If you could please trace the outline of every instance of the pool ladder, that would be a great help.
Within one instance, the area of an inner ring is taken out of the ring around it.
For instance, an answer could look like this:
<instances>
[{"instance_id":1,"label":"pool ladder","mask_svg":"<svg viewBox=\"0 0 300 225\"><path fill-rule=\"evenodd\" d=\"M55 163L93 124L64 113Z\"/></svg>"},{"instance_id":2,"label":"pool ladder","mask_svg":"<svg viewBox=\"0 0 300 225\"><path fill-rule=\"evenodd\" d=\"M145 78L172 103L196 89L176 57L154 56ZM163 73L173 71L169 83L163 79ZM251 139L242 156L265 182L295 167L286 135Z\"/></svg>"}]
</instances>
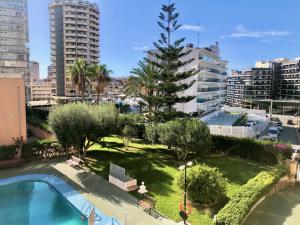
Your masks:
<instances>
[{"instance_id":1,"label":"pool ladder","mask_svg":"<svg viewBox=\"0 0 300 225\"><path fill-rule=\"evenodd\" d=\"M85 221L90 215L90 213L96 208L89 202L85 202L83 206L82 206L80 219L83 221ZM95 213L95 221L101 221L101 217L96 214L96 211Z\"/></svg>"}]
</instances>

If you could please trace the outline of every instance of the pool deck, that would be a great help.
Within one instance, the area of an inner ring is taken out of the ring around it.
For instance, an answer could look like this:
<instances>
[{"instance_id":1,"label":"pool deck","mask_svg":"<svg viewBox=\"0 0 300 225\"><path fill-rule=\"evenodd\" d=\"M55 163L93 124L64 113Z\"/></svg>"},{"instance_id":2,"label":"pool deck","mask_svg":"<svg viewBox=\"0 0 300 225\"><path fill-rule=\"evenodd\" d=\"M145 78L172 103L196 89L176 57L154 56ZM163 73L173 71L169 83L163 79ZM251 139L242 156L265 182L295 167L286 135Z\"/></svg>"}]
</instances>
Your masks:
<instances>
[{"instance_id":1,"label":"pool deck","mask_svg":"<svg viewBox=\"0 0 300 225\"><path fill-rule=\"evenodd\" d=\"M176 223L170 220L163 218L159 218L157 219L147 214L141 209L136 207L136 198L124 191L116 187L101 177L92 172L91 172L86 169L76 169L63 162L58 162L56 163L31 163L19 168L4 170L0 170L0 179L29 174L54 174L61 178L75 189L84 197L94 205L102 212L108 216L116 218L121 224L126 225L175 225Z\"/></svg>"}]
</instances>

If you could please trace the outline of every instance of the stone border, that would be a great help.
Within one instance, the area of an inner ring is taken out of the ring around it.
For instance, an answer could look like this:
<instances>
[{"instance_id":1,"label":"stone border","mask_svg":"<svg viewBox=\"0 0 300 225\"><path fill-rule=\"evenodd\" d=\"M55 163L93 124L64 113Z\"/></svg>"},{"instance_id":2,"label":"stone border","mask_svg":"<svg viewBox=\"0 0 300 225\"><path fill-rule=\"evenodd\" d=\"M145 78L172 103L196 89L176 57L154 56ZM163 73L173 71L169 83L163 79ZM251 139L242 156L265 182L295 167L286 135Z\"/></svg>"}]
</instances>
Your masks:
<instances>
[{"instance_id":1,"label":"stone border","mask_svg":"<svg viewBox=\"0 0 300 225\"><path fill-rule=\"evenodd\" d=\"M25 181L35 181L44 182L50 185L59 193L63 195L78 211L80 214L83 207L88 204L89 204L93 205L88 201L77 191L68 184L63 180L57 176L46 174L27 174L29 175L25 175L8 178L4 179L0 179L0 187L4 185ZM111 217L109 217L103 214L99 209L95 208L96 216L97 218L101 218L100 222L96 220L94 225L122 225L117 220ZM90 208L86 213L89 214L91 210Z\"/></svg>"}]
</instances>

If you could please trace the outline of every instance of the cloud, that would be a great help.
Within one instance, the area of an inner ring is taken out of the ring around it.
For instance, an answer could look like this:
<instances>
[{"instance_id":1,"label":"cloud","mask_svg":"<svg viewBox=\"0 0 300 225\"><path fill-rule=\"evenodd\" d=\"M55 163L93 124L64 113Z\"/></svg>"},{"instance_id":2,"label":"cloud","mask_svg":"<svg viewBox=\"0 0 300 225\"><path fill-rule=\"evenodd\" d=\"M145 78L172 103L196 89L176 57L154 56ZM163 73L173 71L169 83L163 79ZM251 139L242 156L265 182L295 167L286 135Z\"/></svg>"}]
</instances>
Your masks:
<instances>
[{"instance_id":1,"label":"cloud","mask_svg":"<svg viewBox=\"0 0 300 225\"><path fill-rule=\"evenodd\" d=\"M148 51L149 49L149 47L147 46L135 46L134 45L133 50L138 51Z\"/></svg>"},{"instance_id":2,"label":"cloud","mask_svg":"<svg viewBox=\"0 0 300 225\"><path fill-rule=\"evenodd\" d=\"M291 34L289 31L276 31L272 30L266 31L250 31L243 26L243 25L240 24L236 26L235 30L232 34L228 35L224 35L220 37L223 38L259 38L274 37L278 37L287 36Z\"/></svg>"},{"instance_id":3,"label":"cloud","mask_svg":"<svg viewBox=\"0 0 300 225\"><path fill-rule=\"evenodd\" d=\"M195 25L185 24L181 26L180 29L180 30L193 31L195 32L202 31L205 29L201 26L199 25Z\"/></svg>"}]
</instances>

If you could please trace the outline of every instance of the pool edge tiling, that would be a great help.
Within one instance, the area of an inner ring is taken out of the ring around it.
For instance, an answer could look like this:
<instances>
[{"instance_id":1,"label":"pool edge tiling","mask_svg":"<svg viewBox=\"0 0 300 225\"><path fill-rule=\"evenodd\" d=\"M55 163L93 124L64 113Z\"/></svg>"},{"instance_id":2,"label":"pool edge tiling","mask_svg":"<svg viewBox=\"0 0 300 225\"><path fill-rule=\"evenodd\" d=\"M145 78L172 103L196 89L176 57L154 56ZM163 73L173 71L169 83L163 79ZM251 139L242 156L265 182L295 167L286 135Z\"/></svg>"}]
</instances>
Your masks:
<instances>
[{"instance_id":1,"label":"pool edge tiling","mask_svg":"<svg viewBox=\"0 0 300 225\"><path fill-rule=\"evenodd\" d=\"M82 209L85 209L84 215L90 214L91 208L86 206L93 205L89 201L84 198L81 194L68 184L62 179L57 176L46 174L29 174L25 175L18 176L2 179L0 179L0 186L6 185L19 182L28 181L37 181L44 182L48 184L61 194L81 213ZM98 221L95 221L94 225L122 225L116 219L107 216L103 214L100 210L95 207L96 217L102 219Z\"/></svg>"}]
</instances>

